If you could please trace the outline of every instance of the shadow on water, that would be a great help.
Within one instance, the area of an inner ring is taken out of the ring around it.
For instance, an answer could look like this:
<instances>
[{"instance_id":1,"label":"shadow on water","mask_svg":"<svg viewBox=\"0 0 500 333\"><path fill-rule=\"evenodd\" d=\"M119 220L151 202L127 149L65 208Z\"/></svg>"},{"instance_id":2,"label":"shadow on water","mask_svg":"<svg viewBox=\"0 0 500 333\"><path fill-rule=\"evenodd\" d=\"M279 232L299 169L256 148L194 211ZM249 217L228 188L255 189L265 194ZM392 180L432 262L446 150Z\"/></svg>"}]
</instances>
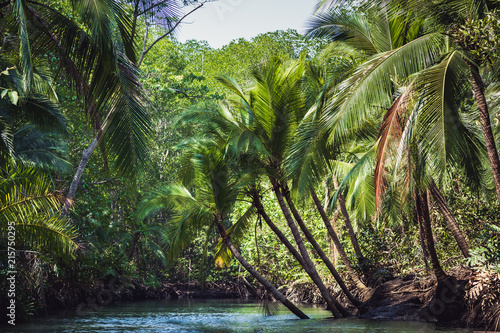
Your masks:
<instances>
[{"instance_id":1,"label":"shadow on water","mask_svg":"<svg viewBox=\"0 0 500 333\"><path fill-rule=\"evenodd\" d=\"M176 332L231 333L236 332L249 333L312 332L321 333L340 332L344 333L365 332L381 333L386 332L406 332L410 333L431 332L473 332L462 329L440 328L428 323L408 322L386 322L357 319L351 319L333 320L329 313L321 308L312 306L302 306L302 310L312 318L308 320L300 320L287 312L286 308L280 306L276 315L269 317L264 316L259 304L251 301L225 300L180 300L176 301L152 301L127 303L102 307L97 306L89 307L83 311L69 311L53 316L38 319L29 323L6 328L5 332L45 333L50 332L104 332L108 333L121 332Z\"/></svg>"}]
</instances>

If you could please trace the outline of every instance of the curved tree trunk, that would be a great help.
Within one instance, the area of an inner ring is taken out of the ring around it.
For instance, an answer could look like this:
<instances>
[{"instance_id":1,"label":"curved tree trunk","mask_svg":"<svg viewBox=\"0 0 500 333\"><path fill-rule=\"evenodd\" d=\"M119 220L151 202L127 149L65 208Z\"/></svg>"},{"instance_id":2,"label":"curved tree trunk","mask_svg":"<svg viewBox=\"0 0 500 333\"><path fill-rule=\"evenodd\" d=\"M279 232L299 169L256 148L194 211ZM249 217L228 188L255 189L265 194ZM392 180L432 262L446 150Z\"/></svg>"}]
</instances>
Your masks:
<instances>
[{"instance_id":1,"label":"curved tree trunk","mask_svg":"<svg viewBox=\"0 0 500 333\"><path fill-rule=\"evenodd\" d=\"M484 93L484 85L480 76L478 67L469 61L466 61L471 71L471 78L474 95L480 115L480 120L487 150L489 160L493 176L498 201L500 202L500 161L496 145L491 126L487 102Z\"/></svg>"},{"instance_id":2,"label":"curved tree trunk","mask_svg":"<svg viewBox=\"0 0 500 333\"><path fill-rule=\"evenodd\" d=\"M299 231L294 221L282 195L279 184L277 179L270 177L270 180L273 186L273 190L290 229L301 254L304 260L305 265L304 268L318 288L327 305L328 310L331 311L335 318L339 318L349 316L349 314L332 296L324 284L319 275L309 255Z\"/></svg>"},{"instance_id":3,"label":"curved tree trunk","mask_svg":"<svg viewBox=\"0 0 500 333\"><path fill-rule=\"evenodd\" d=\"M83 151L81 160L73 179L68 192L64 201L63 207L61 212L61 216L64 217L68 215L70 207L72 206L74 197L84 171L90 157L97 145L99 136L96 136L91 143L88 148L84 149Z\"/></svg>"},{"instance_id":4,"label":"curved tree trunk","mask_svg":"<svg viewBox=\"0 0 500 333\"><path fill-rule=\"evenodd\" d=\"M445 200L436 185L434 181L430 184L429 189L441 212L445 220L457 243L465 258L470 257L469 248L468 244L459 227L454 217Z\"/></svg>"},{"instance_id":5,"label":"curved tree trunk","mask_svg":"<svg viewBox=\"0 0 500 333\"><path fill-rule=\"evenodd\" d=\"M340 213L340 208L337 208L331 220L329 221L332 228L336 235L336 233L338 216ZM339 252L333 241L330 235L330 240L332 245L333 261L334 266L336 267L337 265L339 254Z\"/></svg>"},{"instance_id":6,"label":"curved tree trunk","mask_svg":"<svg viewBox=\"0 0 500 333\"><path fill-rule=\"evenodd\" d=\"M415 200L417 215L422 224L422 228L425 241L429 255L433 271L438 281L438 283L444 281L448 277L441 267L439 261L436 250L434 245L434 241L433 237L429 212L427 201L427 191L419 193L415 192Z\"/></svg>"},{"instance_id":7,"label":"curved tree trunk","mask_svg":"<svg viewBox=\"0 0 500 333\"><path fill-rule=\"evenodd\" d=\"M234 246L231 241L225 230L224 226L220 223L220 219L218 219L217 224L218 229L221 236L224 242L228 247L234 256L249 273L256 279L279 301L293 313L301 319L309 319L309 317L305 314L292 303L275 287L264 277L255 270L252 265L248 263Z\"/></svg>"},{"instance_id":8,"label":"curved tree trunk","mask_svg":"<svg viewBox=\"0 0 500 333\"><path fill-rule=\"evenodd\" d=\"M363 255L359 246L358 240L351 223L346 207L345 200L343 196L339 190L338 197L339 205L341 209L348 232L353 248L358 260L358 264L362 267L365 259ZM333 177L334 187L337 192L339 187L336 177Z\"/></svg>"}]
</instances>

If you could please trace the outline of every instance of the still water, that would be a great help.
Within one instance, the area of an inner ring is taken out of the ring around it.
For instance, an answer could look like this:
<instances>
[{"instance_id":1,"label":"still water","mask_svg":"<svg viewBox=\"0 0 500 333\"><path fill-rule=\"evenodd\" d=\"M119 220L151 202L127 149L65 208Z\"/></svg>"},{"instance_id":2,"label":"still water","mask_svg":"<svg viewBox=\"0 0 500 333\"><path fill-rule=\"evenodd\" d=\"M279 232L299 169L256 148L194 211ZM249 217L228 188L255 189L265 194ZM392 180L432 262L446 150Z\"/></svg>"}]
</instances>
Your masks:
<instances>
[{"instance_id":1,"label":"still water","mask_svg":"<svg viewBox=\"0 0 500 333\"><path fill-rule=\"evenodd\" d=\"M305 306L301 309L312 318L308 320L301 320L288 313L285 307L279 306L275 315L267 318L258 303L248 301L228 300L179 300L177 301L152 301L128 303L103 307L92 307L86 306L80 307L78 311L70 311L54 316L45 317L27 324L17 325L13 328L7 327L6 332L44 333L49 332L104 332L108 333L123 332L141 332L150 333L162 332L191 333L195 332L212 333L244 333L248 332L255 333L259 332L274 333L310 332L321 333L339 332L346 333L359 333L406 332L410 333L431 332L473 332L468 330L436 327L432 324L409 322L387 322L353 319L333 320L330 313L318 307Z\"/></svg>"}]
</instances>

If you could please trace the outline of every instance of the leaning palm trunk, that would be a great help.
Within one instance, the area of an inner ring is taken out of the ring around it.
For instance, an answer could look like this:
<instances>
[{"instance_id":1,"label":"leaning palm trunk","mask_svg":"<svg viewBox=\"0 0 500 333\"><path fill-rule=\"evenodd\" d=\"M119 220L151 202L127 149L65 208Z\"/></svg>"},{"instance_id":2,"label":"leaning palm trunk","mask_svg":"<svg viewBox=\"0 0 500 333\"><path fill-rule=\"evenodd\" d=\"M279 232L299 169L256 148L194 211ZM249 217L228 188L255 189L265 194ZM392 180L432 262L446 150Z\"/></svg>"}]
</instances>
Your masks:
<instances>
[{"instance_id":1,"label":"leaning palm trunk","mask_svg":"<svg viewBox=\"0 0 500 333\"><path fill-rule=\"evenodd\" d=\"M296 243L303 258L305 264L304 268L318 288L324 300L326 301L328 310L331 311L335 318L339 318L349 316L349 314L332 296L324 284L319 275L309 255L299 231L294 221L282 195L279 184L277 179L270 177L271 182L273 186L273 190Z\"/></svg>"},{"instance_id":2,"label":"leaning palm trunk","mask_svg":"<svg viewBox=\"0 0 500 333\"><path fill-rule=\"evenodd\" d=\"M427 249L430 259L433 271L439 283L447 279L448 277L441 267L439 261L435 247L433 237L429 212L429 208L427 202L427 191L420 192L419 194L416 190L415 195L415 203L416 207L417 217L422 223L422 229Z\"/></svg>"},{"instance_id":3,"label":"leaning palm trunk","mask_svg":"<svg viewBox=\"0 0 500 333\"><path fill-rule=\"evenodd\" d=\"M491 126L489 113L484 91L484 85L480 76L478 67L469 61L466 61L471 71L471 78L474 95L480 115L480 121L485 141L488 156L493 176L498 201L500 202L500 161L496 145Z\"/></svg>"},{"instance_id":4,"label":"leaning palm trunk","mask_svg":"<svg viewBox=\"0 0 500 333\"><path fill-rule=\"evenodd\" d=\"M275 287L266 279L255 270L252 265L248 263L234 246L231 241L221 221L219 216L216 222L219 233L223 240L234 256L248 272L266 288L271 294L294 314L301 319L309 319L309 317L305 314L292 303Z\"/></svg>"},{"instance_id":5,"label":"leaning palm trunk","mask_svg":"<svg viewBox=\"0 0 500 333\"><path fill-rule=\"evenodd\" d=\"M311 187L311 195L326 227L333 242L343 262L347 269L349 275L355 284L358 289L362 292L368 291L368 289L362 282L359 278L350 264L350 262L344 249L324 210L315 191ZM346 295L350 299L353 304L357 306L361 304L359 300L353 297L351 293L347 289L343 281L339 276L340 282L337 278L333 272L332 273Z\"/></svg>"},{"instance_id":6,"label":"leaning palm trunk","mask_svg":"<svg viewBox=\"0 0 500 333\"><path fill-rule=\"evenodd\" d=\"M454 237L459 247L465 258L470 257L468 244L459 227L454 217L445 200L436 185L433 180L429 188L429 189L448 226Z\"/></svg>"},{"instance_id":7,"label":"leaning palm trunk","mask_svg":"<svg viewBox=\"0 0 500 333\"><path fill-rule=\"evenodd\" d=\"M265 211L257 195L254 199L254 205L257 209L257 211L264 219L268 225L273 230L280 240L289 250L299 263L303 267L305 267L305 263L302 257L298 252L288 240L276 226L269 217ZM338 283L341 288L348 298L355 306L359 306L362 303L352 295L345 284L342 278L335 269L333 266L333 270L332 274Z\"/></svg>"},{"instance_id":8,"label":"leaning palm trunk","mask_svg":"<svg viewBox=\"0 0 500 333\"><path fill-rule=\"evenodd\" d=\"M350 220L349 215L347 211L345 200L342 194L338 190L339 186L336 177L333 177L334 187L336 191L338 191L338 199L341 210L345 223L353 248L358 260L358 264L363 268L364 257L359 246L358 241Z\"/></svg>"},{"instance_id":9,"label":"leaning palm trunk","mask_svg":"<svg viewBox=\"0 0 500 333\"><path fill-rule=\"evenodd\" d=\"M285 245L290 252L303 268L306 265L301 255L276 225L275 225L266 212L260 200L258 192L254 192L250 195L253 202L254 207L257 209L257 213L264 218L264 220L266 223L277 236L281 242Z\"/></svg>"}]
</instances>

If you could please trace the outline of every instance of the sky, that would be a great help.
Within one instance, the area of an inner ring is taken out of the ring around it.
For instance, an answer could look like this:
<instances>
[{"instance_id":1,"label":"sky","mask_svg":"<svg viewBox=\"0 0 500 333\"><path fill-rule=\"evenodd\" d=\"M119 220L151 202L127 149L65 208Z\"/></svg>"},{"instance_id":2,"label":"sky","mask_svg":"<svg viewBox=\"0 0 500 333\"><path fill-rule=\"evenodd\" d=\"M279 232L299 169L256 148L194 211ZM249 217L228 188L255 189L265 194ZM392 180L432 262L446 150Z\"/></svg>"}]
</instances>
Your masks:
<instances>
[{"instance_id":1,"label":"sky","mask_svg":"<svg viewBox=\"0 0 500 333\"><path fill-rule=\"evenodd\" d=\"M306 21L312 16L317 0L219 0L214 2L207 3L201 8L187 17L176 34L178 40L182 42L190 39L205 40L214 48L219 48L233 40L242 37L248 40L259 34L278 30L295 29L303 33L306 26ZM186 13L190 7L186 7Z\"/></svg>"}]
</instances>

